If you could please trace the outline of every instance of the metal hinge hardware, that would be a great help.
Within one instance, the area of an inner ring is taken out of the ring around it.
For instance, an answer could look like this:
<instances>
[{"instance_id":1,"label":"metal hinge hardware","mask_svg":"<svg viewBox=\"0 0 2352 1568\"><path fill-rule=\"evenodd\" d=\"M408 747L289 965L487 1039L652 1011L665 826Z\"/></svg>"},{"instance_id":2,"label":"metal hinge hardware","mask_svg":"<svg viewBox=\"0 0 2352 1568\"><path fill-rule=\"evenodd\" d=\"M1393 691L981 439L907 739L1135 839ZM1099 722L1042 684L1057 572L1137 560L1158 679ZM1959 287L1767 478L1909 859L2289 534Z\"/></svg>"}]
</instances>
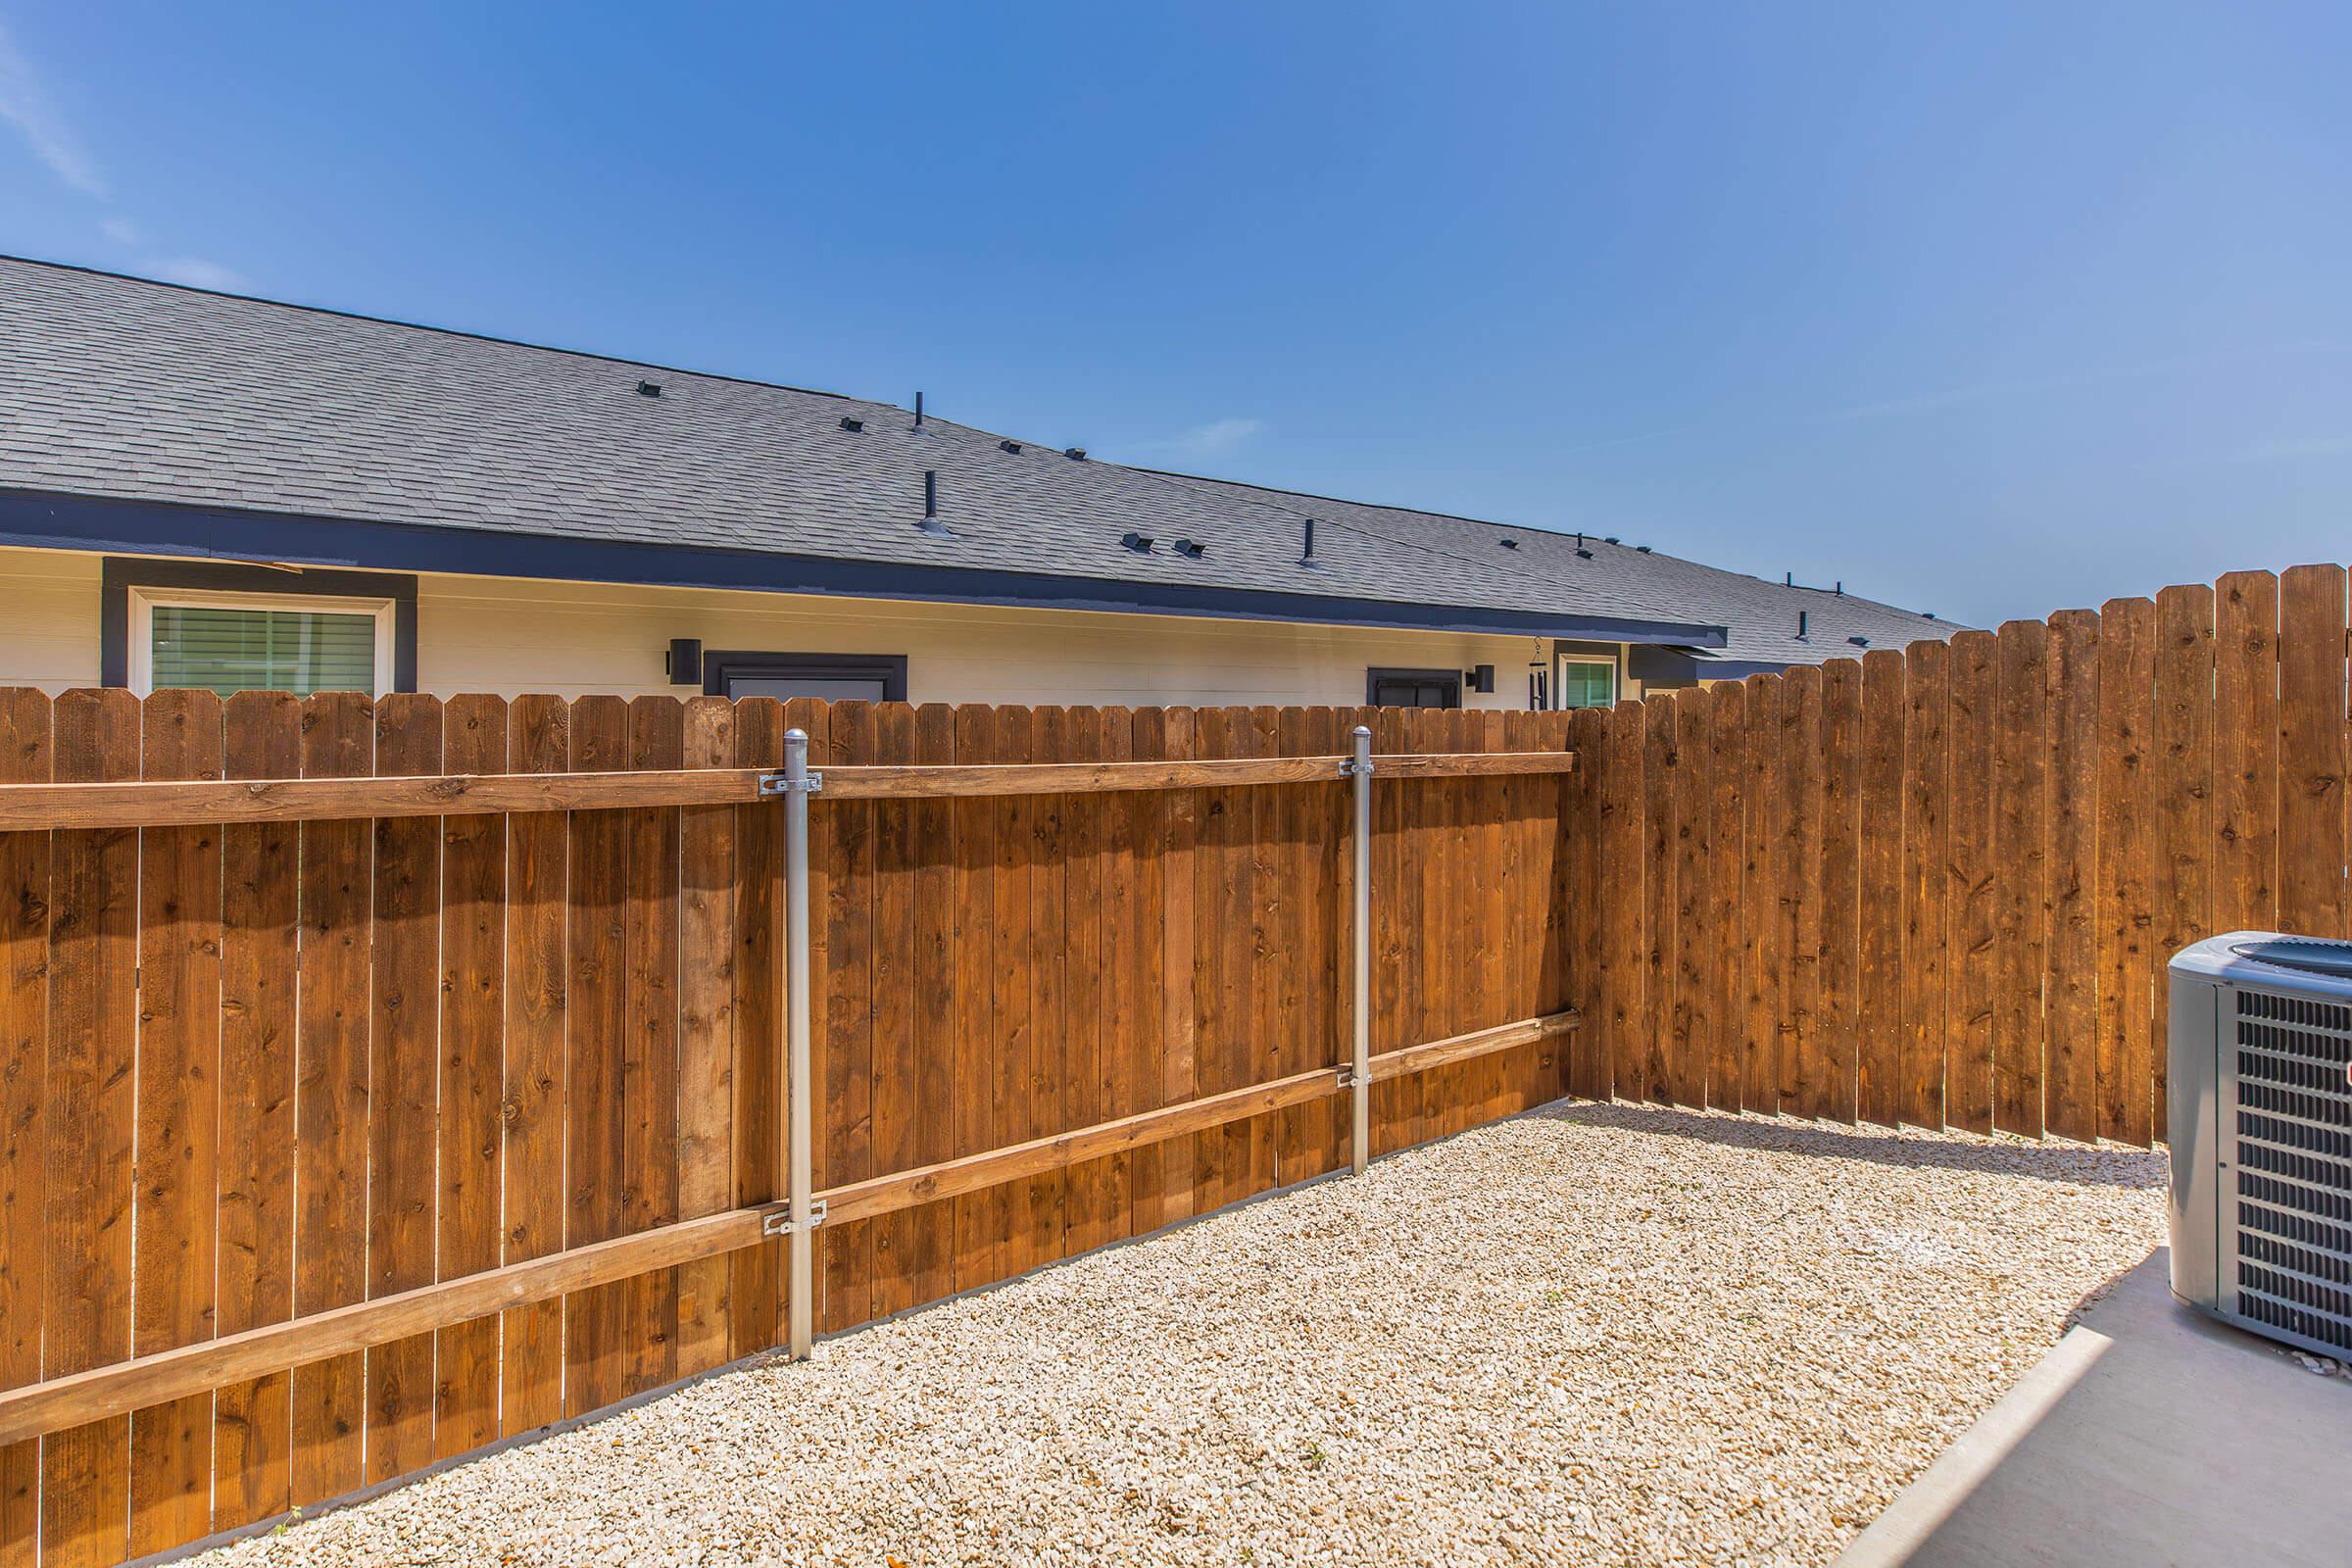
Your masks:
<instances>
[{"instance_id":1,"label":"metal hinge hardware","mask_svg":"<svg viewBox=\"0 0 2352 1568\"><path fill-rule=\"evenodd\" d=\"M811 769L803 779L796 781L783 772L763 773L760 779L759 793L762 798L787 794L796 790L810 794L822 792L822 773Z\"/></svg>"},{"instance_id":2,"label":"metal hinge hardware","mask_svg":"<svg viewBox=\"0 0 2352 1568\"><path fill-rule=\"evenodd\" d=\"M789 1210L771 1214L763 1221L762 1234L768 1236L789 1235L795 1228ZM827 1210L826 1200L820 1199L812 1201L808 1224L811 1231L825 1222Z\"/></svg>"},{"instance_id":3,"label":"metal hinge hardware","mask_svg":"<svg viewBox=\"0 0 2352 1568\"><path fill-rule=\"evenodd\" d=\"M1340 759L1339 773L1341 777L1353 777L1360 771L1363 775L1370 776L1375 772L1375 765L1368 760L1359 765L1351 757Z\"/></svg>"}]
</instances>

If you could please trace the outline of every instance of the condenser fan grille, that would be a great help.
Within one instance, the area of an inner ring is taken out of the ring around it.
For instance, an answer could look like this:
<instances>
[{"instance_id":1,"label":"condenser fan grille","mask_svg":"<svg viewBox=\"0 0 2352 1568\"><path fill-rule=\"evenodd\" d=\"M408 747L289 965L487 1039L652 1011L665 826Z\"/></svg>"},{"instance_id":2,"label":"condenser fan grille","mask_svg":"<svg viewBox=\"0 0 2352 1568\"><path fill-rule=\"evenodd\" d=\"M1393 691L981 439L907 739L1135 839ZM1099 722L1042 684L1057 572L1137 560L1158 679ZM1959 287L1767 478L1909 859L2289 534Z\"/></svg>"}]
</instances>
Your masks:
<instances>
[{"instance_id":1,"label":"condenser fan grille","mask_svg":"<svg viewBox=\"0 0 2352 1568\"><path fill-rule=\"evenodd\" d=\"M2238 1171L2234 1259L2239 1308L2250 1319L2352 1352L2352 1084L2345 1075L2352 1058L2352 1008L2243 988L2237 992L2235 1162Z\"/></svg>"}]
</instances>

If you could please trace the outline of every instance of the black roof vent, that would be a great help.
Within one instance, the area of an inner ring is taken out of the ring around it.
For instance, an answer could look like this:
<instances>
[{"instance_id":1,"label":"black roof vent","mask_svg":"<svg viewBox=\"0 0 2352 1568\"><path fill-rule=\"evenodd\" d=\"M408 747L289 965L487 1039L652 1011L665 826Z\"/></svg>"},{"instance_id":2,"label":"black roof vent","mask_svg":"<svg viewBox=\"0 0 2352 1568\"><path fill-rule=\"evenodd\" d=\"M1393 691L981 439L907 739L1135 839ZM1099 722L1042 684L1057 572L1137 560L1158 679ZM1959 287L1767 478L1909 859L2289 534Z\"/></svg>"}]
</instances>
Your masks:
<instances>
[{"instance_id":1,"label":"black roof vent","mask_svg":"<svg viewBox=\"0 0 2352 1568\"><path fill-rule=\"evenodd\" d=\"M1063 454L1071 460L1084 462L1087 458L1087 454L1085 449L1077 447L1066 448Z\"/></svg>"},{"instance_id":2,"label":"black roof vent","mask_svg":"<svg viewBox=\"0 0 2352 1568\"><path fill-rule=\"evenodd\" d=\"M660 384L641 379L637 385L637 390L641 396L652 398L659 398L662 394L662 388Z\"/></svg>"},{"instance_id":3,"label":"black roof vent","mask_svg":"<svg viewBox=\"0 0 2352 1568\"><path fill-rule=\"evenodd\" d=\"M1521 546L1519 540L1512 538L1504 538L1496 541L1501 548L1517 551Z\"/></svg>"},{"instance_id":4,"label":"black roof vent","mask_svg":"<svg viewBox=\"0 0 2352 1568\"><path fill-rule=\"evenodd\" d=\"M1859 647L1868 647L1869 640L1866 635L1850 635L1846 640L1852 645Z\"/></svg>"},{"instance_id":5,"label":"black roof vent","mask_svg":"<svg viewBox=\"0 0 2352 1568\"><path fill-rule=\"evenodd\" d=\"M861 418L844 416L840 421L840 428L845 431L854 432L861 432L864 426Z\"/></svg>"},{"instance_id":6,"label":"black roof vent","mask_svg":"<svg viewBox=\"0 0 2352 1568\"><path fill-rule=\"evenodd\" d=\"M1646 555L1651 553L1652 547L1645 545L1635 547L1638 553Z\"/></svg>"},{"instance_id":7,"label":"black roof vent","mask_svg":"<svg viewBox=\"0 0 2352 1568\"><path fill-rule=\"evenodd\" d=\"M1594 553L1589 549L1580 547L1574 552L1579 559L1588 560L1594 559Z\"/></svg>"},{"instance_id":8,"label":"black roof vent","mask_svg":"<svg viewBox=\"0 0 2352 1568\"><path fill-rule=\"evenodd\" d=\"M1604 542L1613 545L1617 545L1621 542L1619 536L1605 536Z\"/></svg>"},{"instance_id":9,"label":"black roof vent","mask_svg":"<svg viewBox=\"0 0 2352 1568\"><path fill-rule=\"evenodd\" d=\"M924 474L924 514L917 525L920 531L938 537L953 537L952 531L937 514L937 479L935 470L926 470Z\"/></svg>"},{"instance_id":10,"label":"black roof vent","mask_svg":"<svg viewBox=\"0 0 2352 1568\"><path fill-rule=\"evenodd\" d=\"M1173 548L1180 556L1196 560L1202 558L1205 552L1205 547L1202 543L1187 538L1180 538L1175 543Z\"/></svg>"},{"instance_id":11,"label":"black roof vent","mask_svg":"<svg viewBox=\"0 0 2352 1568\"><path fill-rule=\"evenodd\" d=\"M1023 449L1021 443L1008 439L1000 440L1000 449L1010 454L1020 454Z\"/></svg>"},{"instance_id":12,"label":"black roof vent","mask_svg":"<svg viewBox=\"0 0 2352 1568\"><path fill-rule=\"evenodd\" d=\"M1125 533L1120 542L1125 549L1138 554L1150 554L1153 546L1153 538L1133 531Z\"/></svg>"}]
</instances>

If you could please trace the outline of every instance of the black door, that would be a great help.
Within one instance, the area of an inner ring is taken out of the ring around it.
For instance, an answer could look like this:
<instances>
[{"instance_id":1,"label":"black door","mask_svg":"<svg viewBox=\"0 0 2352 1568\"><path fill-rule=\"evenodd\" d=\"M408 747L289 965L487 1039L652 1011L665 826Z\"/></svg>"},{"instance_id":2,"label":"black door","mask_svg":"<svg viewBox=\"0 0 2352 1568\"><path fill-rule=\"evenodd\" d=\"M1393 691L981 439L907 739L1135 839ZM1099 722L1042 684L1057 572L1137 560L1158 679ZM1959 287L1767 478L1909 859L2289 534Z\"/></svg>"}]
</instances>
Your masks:
<instances>
[{"instance_id":1,"label":"black door","mask_svg":"<svg viewBox=\"0 0 2352 1568\"><path fill-rule=\"evenodd\" d=\"M1458 671L1375 668L1369 671L1368 701L1378 707L1456 709L1460 707L1460 675Z\"/></svg>"}]
</instances>

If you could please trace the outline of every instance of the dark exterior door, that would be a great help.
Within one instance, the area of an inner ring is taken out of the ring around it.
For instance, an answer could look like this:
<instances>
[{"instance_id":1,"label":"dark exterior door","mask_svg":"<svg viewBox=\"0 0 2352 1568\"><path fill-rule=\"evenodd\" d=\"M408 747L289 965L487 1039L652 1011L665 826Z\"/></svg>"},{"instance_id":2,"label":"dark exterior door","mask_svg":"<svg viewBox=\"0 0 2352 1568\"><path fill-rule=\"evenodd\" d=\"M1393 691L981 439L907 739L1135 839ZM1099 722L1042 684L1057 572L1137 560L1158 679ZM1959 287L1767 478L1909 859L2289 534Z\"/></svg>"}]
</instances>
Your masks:
<instances>
[{"instance_id":1,"label":"dark exterior door","mask_svg":"<svg viewBox=\"0 0 2352 1568\"><path fill-rule=\"evenodd\" d=\"M1456 709L1461 708L1461 679L1458 671L1375 668L1369 671L1368 700L1375 707Z\"/></svg>"}]
</instances>

